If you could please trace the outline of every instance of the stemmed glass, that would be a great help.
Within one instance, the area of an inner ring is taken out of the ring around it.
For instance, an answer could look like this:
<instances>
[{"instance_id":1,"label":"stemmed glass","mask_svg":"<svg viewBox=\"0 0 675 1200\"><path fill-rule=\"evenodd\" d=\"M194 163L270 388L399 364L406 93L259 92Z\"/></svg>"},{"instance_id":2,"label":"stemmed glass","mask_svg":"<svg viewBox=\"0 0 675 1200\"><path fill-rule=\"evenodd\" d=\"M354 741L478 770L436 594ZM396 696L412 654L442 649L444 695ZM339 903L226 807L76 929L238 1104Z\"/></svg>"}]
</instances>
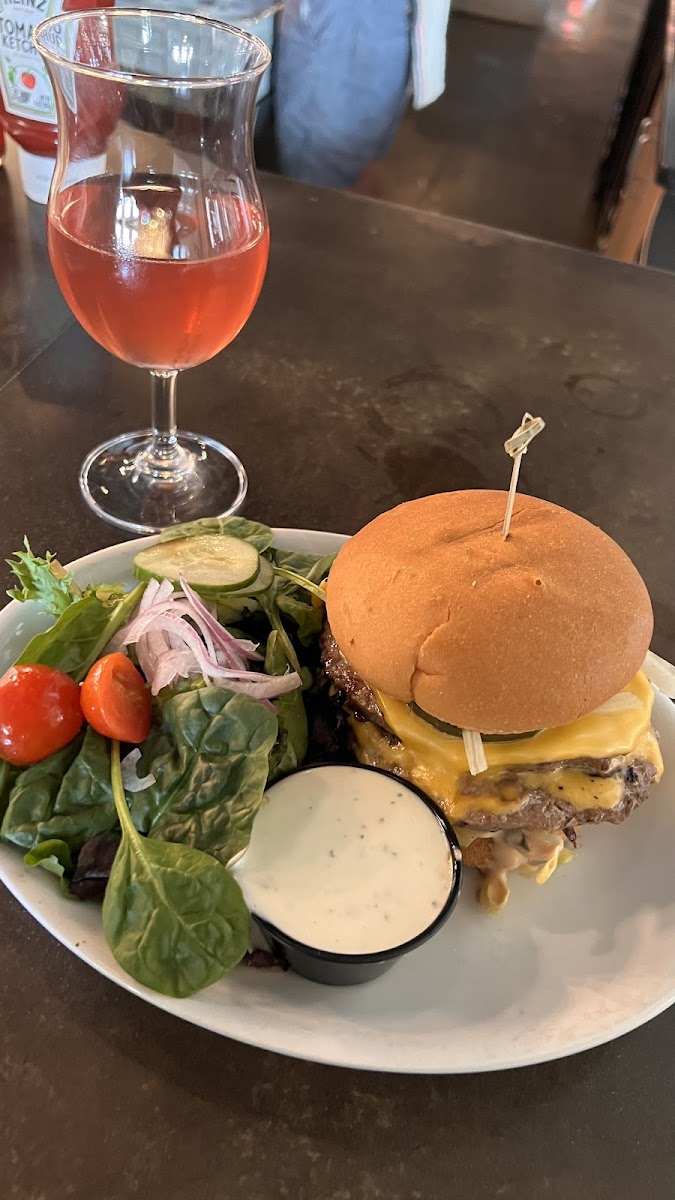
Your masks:
<instances>
[{"instance_id":1,"label":"stemmed glass","mask_svg":"<svg viewBox=\"0 0 675 1200\"><path fill-rule=\"evenodd\" d=\"M267 217L257 183L251 146L257 86L271 58L266 45L250 34L207 18L138 9L100 10L58 15L37 26L33 38L47 66L56 96L59 131L58 158L48 206L48 243L52 266L66 301L83 327L112 354L151 373L152 428L116 437L93 449L80 470L80 485L86 501L101 517L132 531L149 532L203 515L224 515L238 510L248 489L245 469L232 450L210 438L176 429L176 385L178 372L212 358L237 336L253 310L265 276L269 243Z\"/></svg>"}]
</instances>

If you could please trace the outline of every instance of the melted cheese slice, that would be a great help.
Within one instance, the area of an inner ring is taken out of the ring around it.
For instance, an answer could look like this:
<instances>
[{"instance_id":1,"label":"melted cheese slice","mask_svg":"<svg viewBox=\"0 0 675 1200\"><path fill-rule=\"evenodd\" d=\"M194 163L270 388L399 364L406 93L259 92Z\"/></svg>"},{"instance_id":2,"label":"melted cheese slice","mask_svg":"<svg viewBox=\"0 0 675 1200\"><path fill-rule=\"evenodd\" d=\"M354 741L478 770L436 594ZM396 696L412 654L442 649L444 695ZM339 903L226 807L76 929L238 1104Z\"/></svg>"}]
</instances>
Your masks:
<instances>
[{"instance_id":1,"label":"melted cheese slice","mask_svg":"<svg viewBox=\"0 0 675 1200\"><path fill-rule=\"evenodd\" d=\"M598 807L609 810L618 805L624 792L621 779L592 776L578 769L562 767L548 772L526 770L527 766L585 758L644 758L655 765L659 779L663 768L658 742L650 724L654 694L646 675L639 673L624 690L634 698L634 704L618 711L596 711L568 725L543 731L529 738L484 743L489 770L476 777L486 789L479 796L462 794L459 783L469 770L463 740L441 732L413 712L409 705L376 691L375 696L388 725L402 743L393 747L371 723L351 722L360 761L397 769L408 779L417 784L438 801L451 819L462 821L474 810L503 814L517 812L526 801L516 786L511 800L503 784L498 795L489 795L489 781L511 768L519 767L518 778L527 787L541 789L581 810Z\"/></svg>"}]
</instances>

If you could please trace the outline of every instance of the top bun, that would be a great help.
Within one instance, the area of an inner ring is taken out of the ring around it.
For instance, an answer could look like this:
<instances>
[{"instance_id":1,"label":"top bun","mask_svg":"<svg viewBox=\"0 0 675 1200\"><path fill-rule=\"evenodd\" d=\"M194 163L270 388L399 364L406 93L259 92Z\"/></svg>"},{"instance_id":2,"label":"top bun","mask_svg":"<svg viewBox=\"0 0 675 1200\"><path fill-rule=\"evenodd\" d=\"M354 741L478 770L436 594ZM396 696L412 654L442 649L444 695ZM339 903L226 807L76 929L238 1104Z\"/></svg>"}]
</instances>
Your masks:
<instances>
[{"instance_id":1,"label":"top bun","mask_svg":"<svg viewBox=\"0 0 675 1200\"><path fill-rule=\"evenodd\" d=\"M622 689L640 669L653 633L653 615L646 585L628 557L610 537L582 518L549 502L518 494L507 541L501 535L507 492L475 490L439 494L405 503L377 517L346 543L336 558L327 582L327 615L336 643L354 669L371 687L417 706L442 721L484 733L518 733L559 726L582 717Z\"/></svg>"}]
</instances>

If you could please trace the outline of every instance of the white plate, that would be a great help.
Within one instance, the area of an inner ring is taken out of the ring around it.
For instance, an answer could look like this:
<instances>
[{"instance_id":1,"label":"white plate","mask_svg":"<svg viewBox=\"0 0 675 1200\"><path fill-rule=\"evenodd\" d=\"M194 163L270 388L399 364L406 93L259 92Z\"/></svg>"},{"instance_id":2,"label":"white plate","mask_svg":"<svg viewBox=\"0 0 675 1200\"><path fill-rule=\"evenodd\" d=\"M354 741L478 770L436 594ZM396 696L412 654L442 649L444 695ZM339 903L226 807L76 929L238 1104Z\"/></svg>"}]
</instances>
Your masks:
<instances>
[{"instance_id":1,"label":"white plate","mask_svg":"<svg viewBox=\"0 0 675 1200\"><path fill-rule=\"evenodd\" d=\"M116 964L103 939L98 906L65 902L46 873L25 868L19 851L0 846L0 878L30 913L65 946L109 978L158 1007L221 1034L277 1052L338 1065L399 1072L444 1073L483 1071L526 1065L564 1056L604 1043L648 1021L675 1001L675 874L671 852L675 841L675 708L658 694L654 713L666 764L666 780L624 825L584 830L582 853L543 887L517 878L507 910L499 917L486 917L474 902L471 872L454 916L436 938L373 983L344 989L321 986L287 973L239 968L227 978L189 1001L165 998L136 985ZM155 540L149 537L101 551L75 563L79 581L116 581L128 578L134 552ZM28 605L11 604L0 614L0 669L5 670L31 635L47 623ZM280 529L275 540L282 547L327 553L336 550L344 539L335 534Z\"/></svg>"}]
</instances>

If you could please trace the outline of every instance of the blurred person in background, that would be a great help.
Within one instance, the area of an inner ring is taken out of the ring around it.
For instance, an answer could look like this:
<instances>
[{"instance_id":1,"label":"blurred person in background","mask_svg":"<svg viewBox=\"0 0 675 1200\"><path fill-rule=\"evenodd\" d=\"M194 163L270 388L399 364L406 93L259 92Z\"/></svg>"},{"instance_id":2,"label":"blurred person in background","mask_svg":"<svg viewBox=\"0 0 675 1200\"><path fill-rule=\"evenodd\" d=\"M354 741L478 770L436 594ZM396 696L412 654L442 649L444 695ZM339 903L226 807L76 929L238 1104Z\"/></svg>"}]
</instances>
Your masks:
<instances>
[{"instance_id":1,"label":"blurred person in background","mask_svg":"<svg viewBox=\"0 0 675 1200\"><path fill-rule=\"evenodd\" d=\"M377 162L386 155L411 99L415 108L423 108L438 98L444 90L446 34L451 0L286 0L277 29L274 52L275 124L279 164L283 174L309 184L377 192Z\"/></svg>"}]
</instances>

